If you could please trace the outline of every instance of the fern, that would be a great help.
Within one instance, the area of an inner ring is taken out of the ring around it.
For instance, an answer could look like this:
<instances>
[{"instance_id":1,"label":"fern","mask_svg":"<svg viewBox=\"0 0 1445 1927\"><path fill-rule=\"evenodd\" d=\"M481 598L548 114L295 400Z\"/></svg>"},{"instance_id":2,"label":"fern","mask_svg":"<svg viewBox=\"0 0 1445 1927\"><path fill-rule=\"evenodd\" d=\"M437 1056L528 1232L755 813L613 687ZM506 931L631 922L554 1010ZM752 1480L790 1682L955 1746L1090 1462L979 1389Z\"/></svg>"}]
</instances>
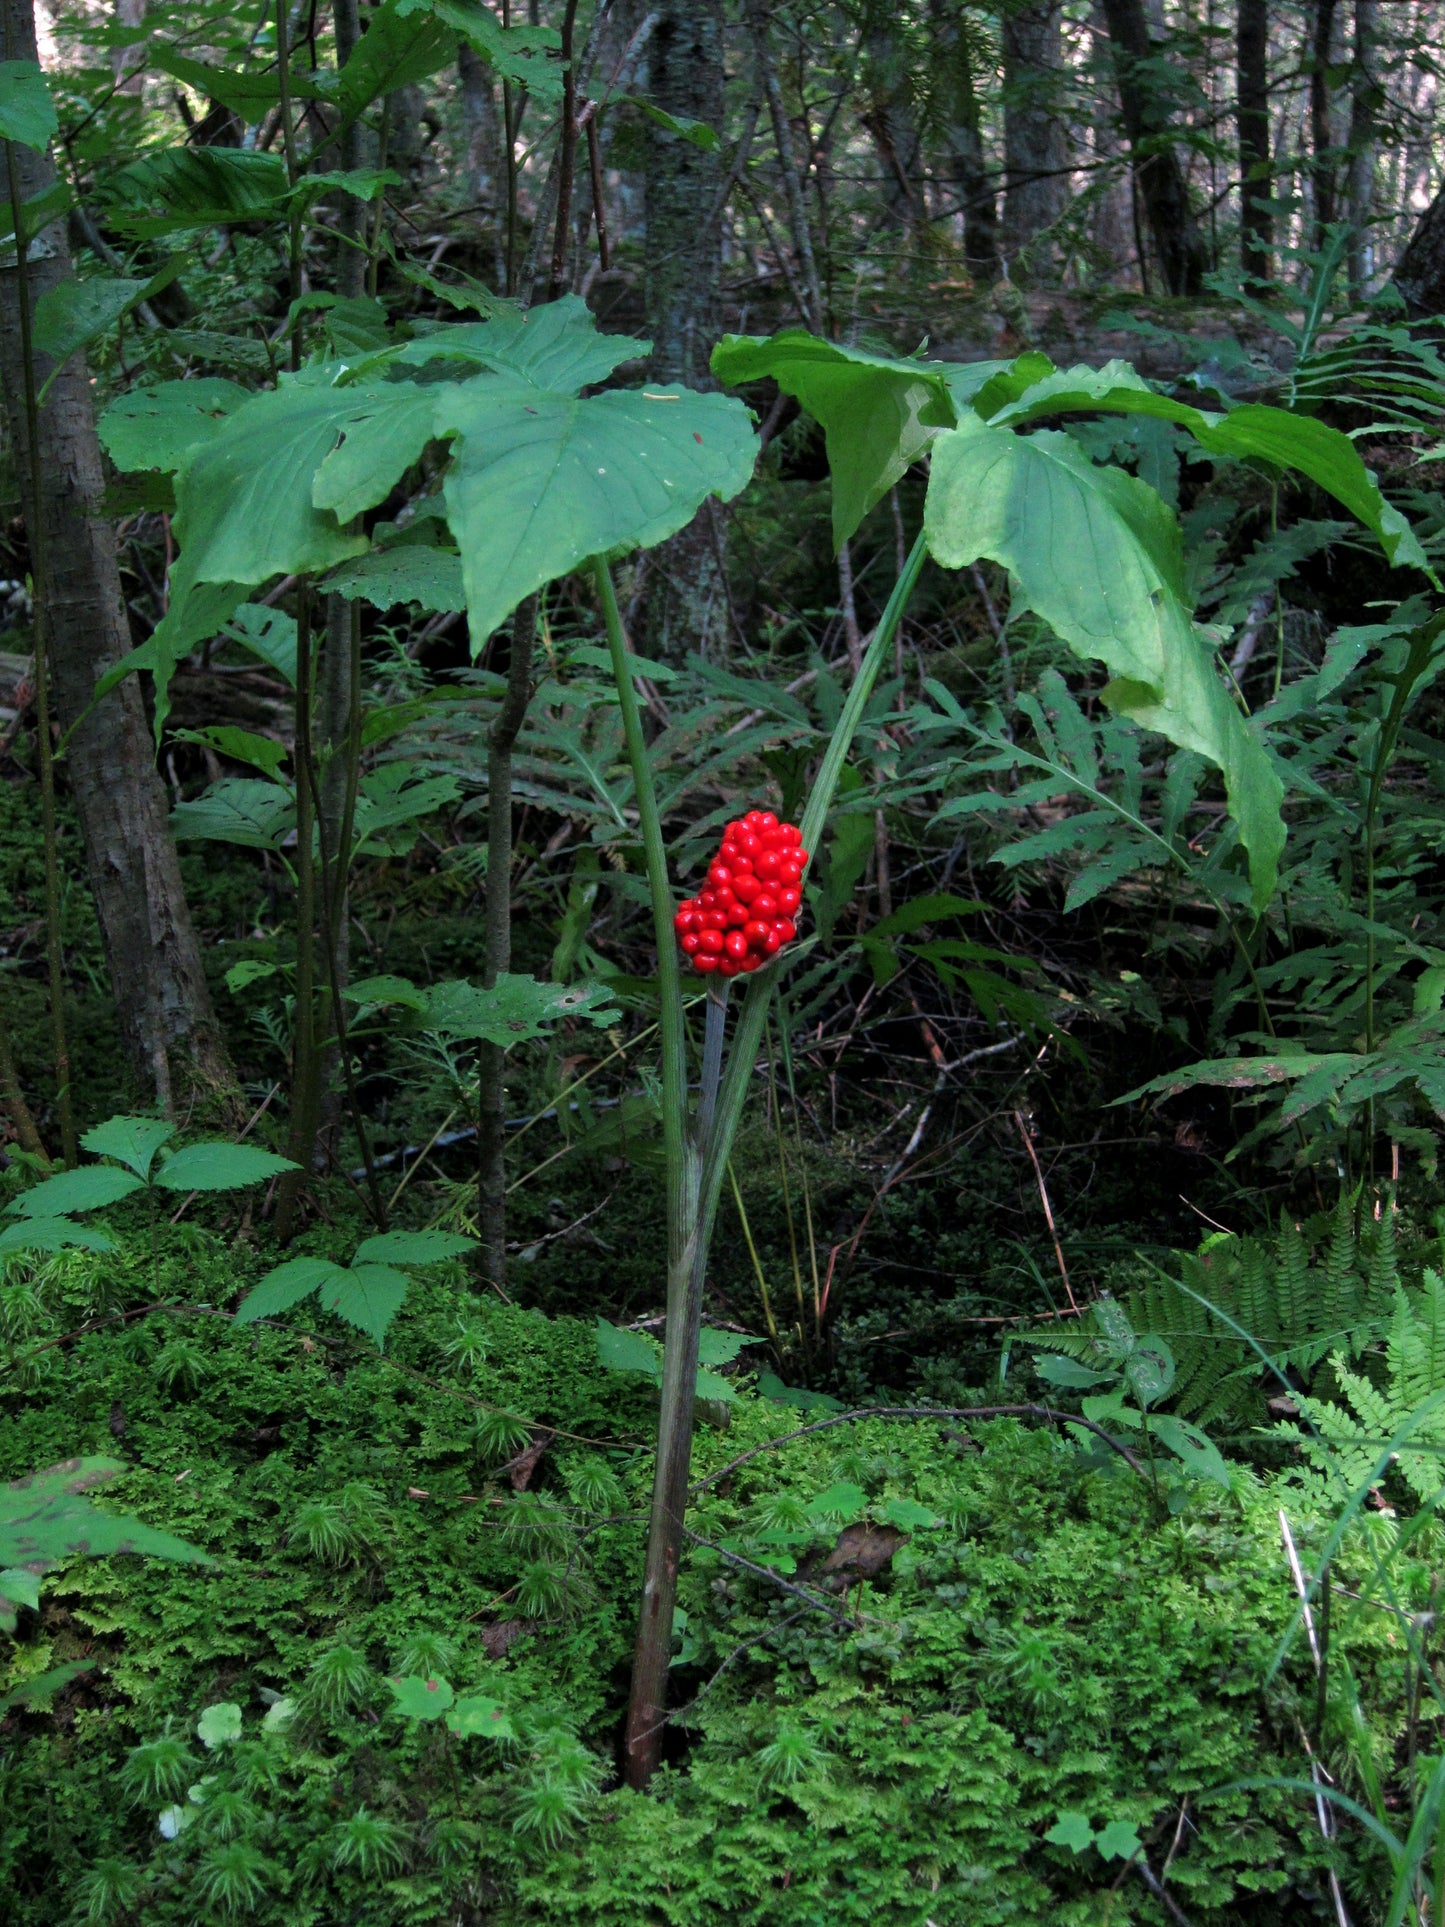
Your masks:
<instances>
[{"instance_id":1,"label":"fern","mask_svg":"<svg viewBox=\"0 0 1445 1927\"><path fill-rule=\"evenodd\" d=\"M1382 1457L1390 1447L1390 1460L1421 1504L1437 1504L1445 1487L1445 1283L1435 1271L1426 1271L1421 1287L1411 1292L1397 1286L1384 1354L1384 1384L1348 1367L1342 1354L1336 1352L1329 1361L1344 1404L1305 1395L1299 1402L1314 1431L1292 1422L1276 1427L1276 1434L1297 1444L1308 1466L1356 1490L1380 1478Z\"/></svg>"},{"instance_id":2,"label":"fern","mask_svg":"<svg viewBox=\"0 0 1445 1927\"><path fill-rule=\"evenodd\" d=\"M1324 1223L1300 1228L1285 1215L1273 1240L1218 1236L1195 1254L1181 1254L1178 1279L1161 1272L1116 1291L1133 1330L1165 1341L1174 1357L1177 1375L1167 1403L1176 1413L1203 1422L1254 1423L1263 1418L1262 1398L1279 1387L1261 1360L1260 1350L1304 1387L1327 1355L1353 1360L1386 1329L1401 1294L1392 1207L1356 1231L1357 1194L1346 1193L1328 1221L1329 1240L1321 1259L1311 1251L1322 1242ZM1105 1334L1093 1309L1071 1331L1024 1332L1023 1341L1096 1367L1106 1356ZM1442 1295L1438 1353L1425 1353L1418 1377L1445 1386L1445 1299Z\"/></svg>"}]
</instances>

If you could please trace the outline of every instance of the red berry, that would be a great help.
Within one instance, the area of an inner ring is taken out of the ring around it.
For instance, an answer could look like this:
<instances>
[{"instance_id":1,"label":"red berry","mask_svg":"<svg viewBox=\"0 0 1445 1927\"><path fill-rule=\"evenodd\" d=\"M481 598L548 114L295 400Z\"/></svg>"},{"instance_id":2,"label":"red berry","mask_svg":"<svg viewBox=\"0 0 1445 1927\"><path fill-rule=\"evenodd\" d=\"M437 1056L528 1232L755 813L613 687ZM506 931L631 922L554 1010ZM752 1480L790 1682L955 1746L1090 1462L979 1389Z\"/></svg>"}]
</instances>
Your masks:
<instances>
[{"instance_id":1,"label":"red berry","mask_svg":"<svg viewBox=\"0 0 1445 1927\"><path fill-rule=\"evenodd\" d=\"M769 927L768 933L763 945L764 951L769 955L774 954L782 945L783 939L779 933L780 926L774 925Z\"/></svg>"},{"instance_id":2,"label":"red berry","mask_svg":"<svg viewBox=\"0 0 1445 1927\"><path fill-rule=\"evenodd\" d=\"M733 895L738 901L749 905L759 894L763 887L760 881L750 873L745 873L738 876L733 888Z\"/></svg>"},{"instance_id":3,"label":"red berry","mask_svg":"<svg viewBox=\"0 0 1445 1927\"><path fill-rule=\"evenodd\" d=\"M719 973L723 976L729 978L738 975L742 967L740 961L729 957L724 957L718 960L717 966Z\"/></svg>"},{"instance_id":4,"label":"red berry","mask_svg":"<svg viewBox=\"0 0 1445 1927\"><path fill-rule=\"evenodd\" d=\"M748 943L742 929L731 929L726 934L724 941L724 949L729 958L740 960L747 953Z\"/></svg>"},{"instance_id":5,"label":"red berry","mask_svg":"<svg viewBox=\"0 0 1445 1927\"><path fill-rule=\"evenodd\" d=\"M761 919L777 917L779 907L776 897L769 891L763 890L754 895L751 905L753 915Z\"/></svg>"},{"instance_id":6,"label":"red berry","mask_svg":"<svg viewBox=\"0 0 1445 1927\"><path fill-rule=\"evenodd\" d=\"M732 872L725 863L718 861L712 864L707 872L709 882L716 888L721 889L727 887L732 881Z\"/></svg>"},{"instance_id":7,"label":"red berry","mask_svg":"<svg viewBox=\"0 0 1445 1927\"><path fill-rule=\"evenodd\" d=\"M755 809L746 813L743 819L744 825L750 830L755 830L763 825L765 818L765 813L760 810Z\"/></svg>"},{"instance_id":8,"label":"red berry","mask_svg":"<svg viewBox=\"0 0 1445 1927\"><path fill-rule=\"evenodd\" d=\"M801 902L801 894L798 888L791 886L781 888L776 892L779 910L785 914L791 915L797 911Z\"/></svg>"},{"instance_id":9,"label":"red berry","mask_svg":"<svg viewBox=\"0 0 1445 1927\"><path fill-rule=\"evenodd\" d=\"M700 951L692 960L693 968L700 973L709 973L717 969L719 961L716 956Z\"/></svg>"},{"instance_id":10,"label":"red berry","mask_svg":"<svg viewBox=\"0 0 1445 1927\"><path fill-rule=\"evenodd\" d=\"M765 959L762 954L755 951L749 951L742 960L741 967L744 973L755 971Z\"/></svg>"},{"instance_id":11,"label":"red berry","mask_svg":"<svg viewBox=\"0 0 1445 1927\"><path fill-rule=\"evenodd\" d=\"M774 879L779 873L781 859L776 850L767 849L760 854L754 866L755 874L762 879Z\"/></svg>"},{"instance_id":12,"label":"red berry","mask_svg":"<svg viewBox=\"0 0 1445 1927\"><path fill-rule=\"evenodd\" d=\"M791 942L796 937L796 925L790 920L784 919L776 923L773 927L774 933L778 936L781 943Z\"/></svg>"},{"instance_id":13,"label":"red berry","mask_svg":"<svg viewBox=\"0 0 1445 1927\"><path fill-rule=\"evenodd\" d=\"M701 944L701 932L689 931L681 937L681 948L687 955L692 956L698 951Z\"/></svg>"},{"instance_id":14,"label":"red berry","mask_svg":"<svg viewBox=\"0 0 1445 1927\"><path fill-rule=\"evenodd\" d=\"M710 926L703 929L699 934L699 951L716 956L724 948L724 938L720 927Z\"/></svg>"},{"instance_id":15,"label":"red berry","mask_svg":"<svg viewBox=\"0 0 1445 1927\"><path fill-rule=\"evenodd\" d=\"M760 944L765 938L769 927L766 922L755 918L751 918L743 927L743 934L750 945Z\"/></svg>"}]
</instances>

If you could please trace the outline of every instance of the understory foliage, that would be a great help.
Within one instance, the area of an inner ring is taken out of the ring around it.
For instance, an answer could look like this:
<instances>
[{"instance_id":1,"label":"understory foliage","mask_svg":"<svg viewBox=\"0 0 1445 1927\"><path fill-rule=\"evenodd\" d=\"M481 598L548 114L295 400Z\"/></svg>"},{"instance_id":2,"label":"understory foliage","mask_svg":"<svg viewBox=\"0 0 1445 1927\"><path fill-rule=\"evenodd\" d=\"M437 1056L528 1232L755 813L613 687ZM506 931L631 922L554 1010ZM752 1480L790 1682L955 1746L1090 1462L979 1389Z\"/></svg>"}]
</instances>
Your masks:
<instances>
[{"instance_id":1,"label":"understory foliage","mask_svg":"<svg viewBox=\"0 0 1445 1927\"><path fill-rule=\"evenodd\" d=\"M387 1355L311 1315L241 1329L222 1314L241 1282L226 1242L200 1230L165 1260L165 1282L215 1311L166 1310L103 1326L7 1375L4 1471L124 1441L126 1506L211 1552L217 1567L83 1563L57 1578L9 1664L3 1877L17 1927L65 1918L109 1920L701 1922L705 1920L1094 1921L1123 1863L1044 1838L1071 1814L1114 1827L1159 1865L1192 1919L1306 1918L1319 1898L1322 1851L1310 1812L1284 1792L1227 1791L1231 1782L1289 1768L1315 1686L1301 1647L1270 1674L1296 1602L1268 1484L1240 1468L1229 1491L1199 1483L1183 1516L1162 1524L1121 1459L1093 1465L1071 1441L1012 1421L862 1420L765 1449L799 1417L738 1383L729 1429L703 1432L695 1477L765 1448L698 1496L677 1653L673 1761L649 1799L616 1788L611 1685L631 1643L630 1576L640 1552L653 1396L636 1377L604 1368L587 1324L492 1303L458 1318L451 1283L420 1287ZM11 1260L4 1292L12 1357L130 1297L109 1259L71 1252L30 1268ZM1398 1651L1378 1613L1346 1622L1338 1641L1383 1743L1402 1719ZM1288 1500L1305 1555L1324 1542L1330 1510L1300 1493ZM861 1520L883 1556L870 1574L855 1537ZM1124 1918L1158 1918L1142 1887ZM1370 1560L1359 1550L1338 1561L1341 1583Z\"/></svg>"},{"instance_id":2,"label":"understory foliage","mask_svg":"<svg viewBox=\"0 0 1445 1927\"><path fill-rule=\"evenodd\" d=\"M834 21L869 101L817 126L806 17L746 8L755 96L741 138L646 97L675 25L568 6L563 32L471 0L381 0L362 15L206 6L60 23L78 66L0 61L0 140L62 176L9 220L0 297L71 240L80 266L27 317L28 414L46 420L45 361L88 352L130 634L96 692L150 730L186 877L231 1086L128 1091L115 1020L138 989L112 970L85 882L78 769L27 677L66 641L43 595L42 481L0 465L13 673L0 723L0 1380L0 1906L7 1927L559 1927L1006 1927L1267 1927L1445 1918L1445 1689L1436 1660L1445 1486L1445 1294L1437 1141L1445 1111L1445 764L1441 350L1361 256L1370 207L1327 220L1332 7L1278 92L1311 80L1312 196L1272 213L1290 304L1233 286L1198 331L1183 305L1105 317L1107 352L1046 356L967 173L1019 103L978 108L971 70L1014 69L1026 7L944 31L945 7L899 18L900 85L871 7ZM744 1008L678 992L670 915L701 896L725 825L787 822L773 921L710 905ZM722 334L720 239L703 321L658 308L661 139L704 178L705 223L745 263ZM1093 215L1174 153L1129 110L1072 209L1043 216L1010 272L1094 275ZM629 1699L640 1584L660 1564L678 1601L640 1615L665 1684L661 1771L639 1792ZM1214 195L1218 137L1190 125L1183 170L1230 229L1248 182ZM1362 5L1348 159L1377 165ZM1139 70L1214 76L1215 25ZM947 215L925 152L948 125ZM1134 199L1140 280L1158 212ZM613 282L601 230L627 204ZM743 66L717 77L732 132ZM687 1507L652 1502L667 1463ZM867 155L897 188L845 177Z\"/></svg>"}]
</instances>

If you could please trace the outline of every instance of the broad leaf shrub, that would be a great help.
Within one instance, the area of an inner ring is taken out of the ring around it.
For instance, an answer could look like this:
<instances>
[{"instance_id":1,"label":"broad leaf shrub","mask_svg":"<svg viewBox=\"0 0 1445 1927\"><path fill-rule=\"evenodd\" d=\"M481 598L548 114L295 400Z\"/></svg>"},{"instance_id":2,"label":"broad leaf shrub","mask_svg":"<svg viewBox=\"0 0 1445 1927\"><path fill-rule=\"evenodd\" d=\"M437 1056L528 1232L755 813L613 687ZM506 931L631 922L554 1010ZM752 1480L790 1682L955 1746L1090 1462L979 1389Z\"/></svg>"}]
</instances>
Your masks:
<instances>
[{"instance_id":1,"label":"broad leaf shrub","mask_svg":"<svg viewBox=\"0 0 1445 1927\"><path fill-rule=\"evenodd\" d=\"M1014 1423L860 1421L766 1452L699 1495L682 1595L687 1631L673 1670L680 1722L651 1799L620 1792L613 1770L657 1397L646 1377L602 1368L592 1325L490 1303L457 1316L456 1276L440 1265L420 1275L382 1353L306 1301L278 1325L166 1312L83 1336L28 1386L1 1378L0 1476L124 1441L127 1509L216 1554L221 1569L81 1563L53 1574L39 1615L24 1614L0 1690L85 1655L95 1670L9 1712L0 1731L0 1880L15 1927L48 1927L71 1912L170 1925L233 1916L263 1923L645 1923L882 1921L943 1926L1099 1920L1121 1870L1068 1816L1111 1843L1131 1828L1159 1868L1188 1803L1169 1888L1195 1923L1309 1919L1323 1887L1310 1809L1287 1792L1210 1792L1260 1772L1298 1773L1315 1687L1301 1650L1269 1677L1295 1605L1270 1486L1240 1471L1231 1492L1196 1483L1182 1516L1160 1523L1134 1474ZM1360 1612L1338 1635L1384 1757L1399 1726L1400 1662L1385 1614ZM695 1478L776 1435L797 1417L734 1379L731 1428L699 1435ZM163 1262L189 1303L233 1304L245 1286L235 1253L200 1232ZM29 1261L31 1285L66 1329L117 1253ZM896 1535L892 1559L865 1581L822 1569L843 1528L861 1522ZM1327 1519L1310 1492L1285 1492L1304 1559L1318 1555ZM856 1624L840 1625L737 1564L768 1565ZM1112 1920L1162 1919L1142 1884L1124 1882ZM469 1718L417 1718L412 1704L431 1678ZM194 1375L163 1385L156 1360L183 1335ZM526 1491L505 1467L551 1432ZM1349 1545L1336 1556L1341 1584L1356 1584L1369 1562ZM1347 1839L1347 1861L1367 1889L1372 1867Z\"/></svg>"}]
</instances>

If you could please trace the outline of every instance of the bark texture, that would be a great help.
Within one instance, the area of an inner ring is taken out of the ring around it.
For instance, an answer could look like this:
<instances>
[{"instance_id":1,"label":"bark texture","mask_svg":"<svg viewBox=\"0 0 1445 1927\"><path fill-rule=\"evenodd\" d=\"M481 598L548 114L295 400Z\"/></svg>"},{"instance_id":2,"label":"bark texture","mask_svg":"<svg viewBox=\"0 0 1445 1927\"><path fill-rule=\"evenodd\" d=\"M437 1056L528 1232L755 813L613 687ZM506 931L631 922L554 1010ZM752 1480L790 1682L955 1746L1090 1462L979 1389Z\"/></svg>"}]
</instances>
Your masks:
<instances>
[{"instance_id":1,"label":"bark texture","mask_svg":"<svg viewBox=\"0 0 1445 1927\"><path fill-rule=\"evenodd\" d=\"M1350 85L1349 162L1347 180L1350 245L1349 253L1351 293L1357 301L1367 297L1374 272L1375 251L1371 230L1374 208L1377 121L1382 91L1374 71L1377 31L1377 0L1355 0L1353 48Z\"/></svg>"},{"instance_id":2,"label":"bark texture","mask_svg":"<svg viewBox=\"0 0 1445 1927\"><path fill-rule=\"evenodd\" d=\"M1101 0L1108 29L1125 130L1131 150L1133 171L1165 294L1192 299L1201 292L1208 253L1191 209L1185 176L1171 139L1171 121L1151 66L1160 51L1151 37L1142 0Z\"/></svg>"},{"instance_id":3,"label":"bark texture","mask_svg":"<svg viewBox=\"0 0 1445 1927\"><path fill-rule=\"evenodd\" d=\"M646 330L652 341L651 376L656 382L713 388L708 359L721 330L723 160L720 153L699 147L658 125L648 124L645 191ZM728 628L722 518L710 501L688 529L647 556L646 630L649 650L667 660L679 660L695 649L706 653L722 645ZM724 115L724 20L720 0L664 0L648 46L646 94L654 104L679 119L694 119L719 129Z\"/></svg>"},{"instance_id":4,"label":"bark texture","mask_svg":"<svg viewBox=\"0 0 1445 1927\"><path fill-rule=\"evenodd\" d=\"M930 0L929 16L949 176L962 217L965 260L979 280L992 281L1000 270L996 188L985 167L979 104L974 79L974 56L968 40L968 19L958 0Z\"/></svg>"},{"instance_id":5,"label":"bark texture","mask_svg":"<svg viewBox=\"0 0 1445 1927\"><path fill-rule=\"evenodd\" d=\"M1271 162L1268 81L1268 0L1238 0L1237 25L1237 127L1239 155L1241 223L1240 251L1242 272L1263 281L1270 276L1273 222L1269 208L1259 204L1271 194Z\"/></svg>"},{"instance_id":6,"label":"bark texture","mask_svg":"<svg viewBox=\"0 0 1445 1927\"><path fill-rule=\"evenodd\" d=\"M1003 210L1003 244L1015 279L1019 278L1019 258L1038 269L1048 263L1027 259L1037 240L1062 214L1067 200L1066 158L1061 103L1061 7L1058 0L1036 0L1031 4L1009 8L1003 15L1005 192Z\"/></svg>"},{"instance_id":7,"label":"bark texture","mask_svg":"<svg viewBox=\"0 0 1445 1927\"><path fill-rule=\"evenodd\" d=\"M1397 264L1392 279L1393 286L1400 294L1410 317L1417 320L1445 315L1445 187L1441 188L1419 219Z\"/></svg>"},{"instance_id":8,"label":"bark texture","mask_svg":"<svg viewBox=\"0 0 1445 1927\"><path fill-rule=\"evenodd\" d=\"M138 683L130 677L87 714L95 684L132 646L119 580L112 527L102 516L103 473L86 362L77 354L56 377L41 413L36 458L46 572L38 590L45 599L51 680L57 721L71 735L65 769L76 806L125 1048L136 1083L170 1112L194 1099L232 1101L235 1079L216 1021L185 897ZM14 256L0 267L0 374L7 428L29 490L32 455L25 416L19 280ZM26 256L31 303L72 277L64 224L56 222L31 242ZM35 59L34 19L28 0L0 0L4 57ZM55 178L50 157L15 148L23 200L42 192ZM48 379L52 365L41 357L38 377Z\"/></svg>"},{"instance_id":9,"label":"bark texture","mask_svg":"<svg viewBox=\"0 0 1445 1927\"><path fill-rule=\"evenodd\" d=\"M1311 176L1313 188L1315 217L1314 243L1317 250L1323 245L1325 229L1336 219L1336 161L1329 68L1331 64L1337 0L1316 0L1310 68L1310 115L1312 158Z\"/></svg>"}]
</instances>

